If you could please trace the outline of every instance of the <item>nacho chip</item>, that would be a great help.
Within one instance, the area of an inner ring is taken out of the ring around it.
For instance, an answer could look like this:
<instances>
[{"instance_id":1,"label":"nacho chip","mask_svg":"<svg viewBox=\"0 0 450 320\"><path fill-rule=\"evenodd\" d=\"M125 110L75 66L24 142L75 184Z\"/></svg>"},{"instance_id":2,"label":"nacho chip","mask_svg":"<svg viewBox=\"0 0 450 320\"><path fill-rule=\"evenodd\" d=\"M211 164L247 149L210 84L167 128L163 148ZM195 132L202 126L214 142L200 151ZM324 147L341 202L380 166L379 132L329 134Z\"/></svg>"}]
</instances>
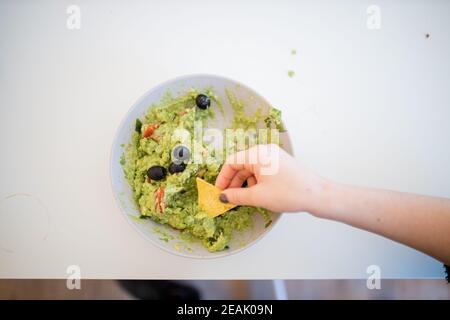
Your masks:
<instances>
[{"instance_id":1,"label":"nacho chip","mask_svg":"<svg viewBox=\"0 0 450 320\"><path fill-rule=\"evenodd\" d=\"M224 213L237 206L236 205L227 203L222 203L219 199L222 190L207 182L199 178L196 178L198 193L198 202L199 208L206 212L210 217L215 217Z\"/></svg>"}]
</instances>

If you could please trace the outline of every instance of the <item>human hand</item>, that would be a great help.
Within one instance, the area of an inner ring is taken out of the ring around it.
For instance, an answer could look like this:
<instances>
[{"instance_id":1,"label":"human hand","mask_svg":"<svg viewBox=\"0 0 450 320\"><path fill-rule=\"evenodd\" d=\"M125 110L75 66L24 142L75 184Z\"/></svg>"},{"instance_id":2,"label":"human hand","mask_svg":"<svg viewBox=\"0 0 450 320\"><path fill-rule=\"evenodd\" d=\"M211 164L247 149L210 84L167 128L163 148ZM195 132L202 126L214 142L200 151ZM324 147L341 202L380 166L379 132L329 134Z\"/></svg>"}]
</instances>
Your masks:
<instances>
[{"instance_id":1,"label":"human hand","mask_svg":"<svg viewBox=\"0 0 450 320\"><path fill-rule=\"evenodd\" d=\"M235 204L262 207L275 212L285 212L306 211L313 213L321 199L322 191L326 186L326 180L316 175L299 163L290 155L277 145L270 144L268 145L258 145L243 151L238 152L228 157L217 178L215 185L223 191L220 197L221 201ZM246 180L249 187L241 187Z\"/></svg>"},{"instance_id":2,"label":"human hand","mask_svg":"<svg viewBox=\"0 0 450 320\"><path fill-rule=\"evenodd\" d=\"M373 232L417 249L428 254L445 263L450 265L450 199L440 198L390 191L348 186L334 183L316 175L275 144L269 145L258 145L230 156L223 166L216 180L216 186L224 191L220 195L221 201L235 204L262 207L275 212L285 212L306 211L318 217L342 222L355 227ZM247 188L241 187L245 180L249 183Z\"/></svg>"}]
</instances>

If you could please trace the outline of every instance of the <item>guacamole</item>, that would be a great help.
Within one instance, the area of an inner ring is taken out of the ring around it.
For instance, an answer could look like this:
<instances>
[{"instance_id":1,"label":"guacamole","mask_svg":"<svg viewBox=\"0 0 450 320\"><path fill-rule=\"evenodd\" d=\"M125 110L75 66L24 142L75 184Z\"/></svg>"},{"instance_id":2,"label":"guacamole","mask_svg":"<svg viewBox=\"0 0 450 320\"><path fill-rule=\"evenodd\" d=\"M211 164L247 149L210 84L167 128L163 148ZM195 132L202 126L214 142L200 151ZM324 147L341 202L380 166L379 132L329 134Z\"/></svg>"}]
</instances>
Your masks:
<instances>
[{"instance_id":1,"label":"guacamole","mask_svg":"<svg viewBox=\"0 0 450 320\"><path fill-rule=\"evenodd\" d=\"M194 141L188 146L181 136L174 134L180 129L194 137L195 123L201 123L205 129L208 123L216 118L216 112L224 113L221 104L212 90L199 91L192 89L175 98L168 93L158 104L151 105L142 119L136 119L135 131L121 158L124 173L133 191L133 196L142 218L149 218L159 223L168 225L181 231L182 238L197 239L211 252L221 251L227 248L234 232L239 232L251 226L252 216L256 212L262 214L266 221L266 225L270 224L270 217L267 211L263 209L243 206L238 206L219 216L212 218L198 208L196 180L197 177L214 184L224 159L202 141ZM280 112L273 108L264 116L259 108L254 115L246 115L243 104L235 98L231 92L227 92L228 99L234 110L233 128L255 128L259 124L273 128L281 126ZM174 158L174 149L185 154L183 159ZM195 160L191 149L195 149L196 153L200 155L202 161ZM189 159L185 157L188 152L192 153Z\"/></svg>"}]
</instances>

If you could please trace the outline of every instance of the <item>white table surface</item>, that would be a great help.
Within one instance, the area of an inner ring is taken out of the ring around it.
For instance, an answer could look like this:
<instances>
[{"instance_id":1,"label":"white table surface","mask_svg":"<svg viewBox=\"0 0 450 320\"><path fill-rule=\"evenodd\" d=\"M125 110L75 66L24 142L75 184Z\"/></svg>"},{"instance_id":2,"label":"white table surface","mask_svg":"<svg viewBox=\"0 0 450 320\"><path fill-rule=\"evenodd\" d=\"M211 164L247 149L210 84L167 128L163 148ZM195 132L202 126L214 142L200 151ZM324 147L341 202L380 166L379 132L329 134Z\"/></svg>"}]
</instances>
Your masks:
<instances>
[{"instance_id":1,"label":"white table surface","mask_svg":"<svg viewBox=\"0 0 450 320\"><path fill-rule=\"evenodd\" d=\"M254 88L282 110L297 156L321 174L340 182L441 196L450 196L450 19L450 1L360 1L324 2L276 1L249 1L239 5L237 1L0 1L0 278L65 278L67 265L80 265L83 278L188 278L195 279L365 278L367 265L380 265L382 278L443 278L442 264L404 245L337 223L316 219L304 213L285 215L272 231L253 247L230 257L205 261L182 258L162 251L141 237L123 218L113 198L109 177L109 161L112 139L122 118L133 103L148 89L170 78L191 73L211 73L234 78ZM81 8L81 30L66 29L67 7L73 3ZM368 30L366 9L373 3L381 9L381 29ZM294 78L287 77L288 69L297 72Z\"/></svg>"}]
</instances>

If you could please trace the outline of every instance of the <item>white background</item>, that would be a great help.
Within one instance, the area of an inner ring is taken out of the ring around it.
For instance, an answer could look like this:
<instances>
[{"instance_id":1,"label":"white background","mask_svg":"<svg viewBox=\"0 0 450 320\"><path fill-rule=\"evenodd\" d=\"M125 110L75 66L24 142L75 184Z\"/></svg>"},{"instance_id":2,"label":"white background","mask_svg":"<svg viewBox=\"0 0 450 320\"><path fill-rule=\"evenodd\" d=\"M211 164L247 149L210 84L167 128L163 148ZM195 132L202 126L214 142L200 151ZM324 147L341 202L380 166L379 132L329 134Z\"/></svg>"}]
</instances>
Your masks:
<instances>
[{"instance_id":1,"label":"white background","mask_svg":"<svg viewBox=\"0 0 450 320\"><path fill-rule=\"evenodd\" d=\"M125 221L113 199L109 177L110 148L115 131L130 106L148 89L170 78L189 73L212 73L233 78L251 86L282 110L297 157L322 175L340 182L441 196L450 196L450 90L450 2L446 1L313 1L155 1L0 1L0 278L65 278L67 265L79 264L84 278L238 278L242 279L285 278L365 278L367 265L380 265L383 278L443 277L442 265L429 257L396 243L338 223L320 220L303 213L286 215L268 235L251 248L231 257L205 261L177 257L162 251L144 239ZM66 8L73 3L81 8L81 30L68 30ZM381 30L368 30L366 8L375 3L381 10ZM297 73L293 79L287 76L288 69Z\"/></svg>"}]
</instances>

